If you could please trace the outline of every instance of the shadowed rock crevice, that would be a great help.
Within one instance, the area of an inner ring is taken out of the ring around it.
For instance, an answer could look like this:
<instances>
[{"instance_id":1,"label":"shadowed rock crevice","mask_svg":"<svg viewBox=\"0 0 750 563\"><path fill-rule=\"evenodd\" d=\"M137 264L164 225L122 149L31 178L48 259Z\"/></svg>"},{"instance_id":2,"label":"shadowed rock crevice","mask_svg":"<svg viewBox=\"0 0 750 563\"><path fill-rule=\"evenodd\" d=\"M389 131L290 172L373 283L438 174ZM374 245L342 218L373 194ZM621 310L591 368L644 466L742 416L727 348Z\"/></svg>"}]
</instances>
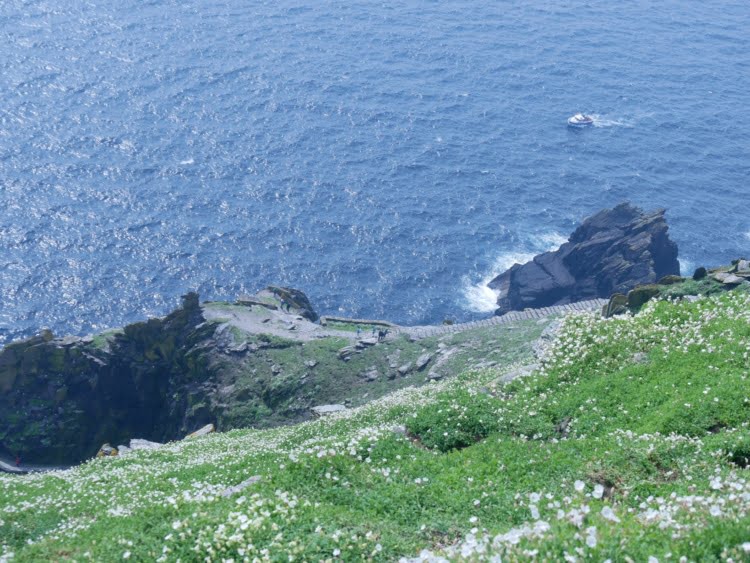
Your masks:
<instances>
[{"instance_id":1,"label":"shadowed rock crevice","mask_svg":"<svg viewBox=\"0 0 750 563\"><path fill-rule=\"evenodd\" d=\"M646 213L628 203L623 203L612 209L604 210L585 220L558 250L539 255L525 265L516 264L487 284L498 293L498 308L495 314L504 314L510 311L559 305L598 298L607 298L613 293L625 293L637 285L653 283L667 275L678 275L677 246L668 236L668 229L663 210Z\"/></svg>"},{"instance_id":2,"label":"shadowed rock crevice","mask_svg":"<svg viewBox=\"0 0 750 563\"><path fill-rule=\"evenodd\" d=\"M166 441L208 421L208 413L194 407L203 382L210 374L201 355L189 353L195 344L205 340L213 330L204 321L197 294L187 294L181 307L166 317L128 325L122 330L100 339L68 337L56 339L49 333L7 346L0 354L0 370L4 384L0 394L0 447L6 454L21 455L25 461L39 463L72 463L93 455L101 443L109 441L122 442L136 436L158 441Z\"/></svg>"}]
</instances>

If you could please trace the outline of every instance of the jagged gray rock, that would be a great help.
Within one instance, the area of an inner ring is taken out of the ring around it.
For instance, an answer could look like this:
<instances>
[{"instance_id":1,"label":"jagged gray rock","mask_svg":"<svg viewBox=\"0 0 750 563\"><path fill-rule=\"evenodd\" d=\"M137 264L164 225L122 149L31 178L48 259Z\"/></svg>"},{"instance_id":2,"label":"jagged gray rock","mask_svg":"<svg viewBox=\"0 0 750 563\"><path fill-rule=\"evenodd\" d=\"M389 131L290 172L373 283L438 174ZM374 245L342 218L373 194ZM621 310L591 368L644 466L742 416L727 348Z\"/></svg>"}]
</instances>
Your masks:
<instances>
[{"instance_id":1,"label":"jagged gray rock","mask_svg":"<svg viewBox=\"0 0 750 563\"><path fill-rule=\"evenodd\" d=\"M498 292L498 316L510 311L559 305L596 298L608 298L613 292L626 293L637 285L653 283L667 275L679 275L676 244L670 240L663 209L648 214L626 202L611 209L606 209L585 220L558 250L536 256L532 261L522 265L517 264L491 281L488 286Z\"/></svg>"},{"instance_id":2,"label":"jagged gray rock","mask_svg":"<svg viewBox=\"0 0 750 563\"><path fill-rule=\"evenodd\" d=\"M211 433L215 432L215 427L213 423L210 423L187 435L184 439L192 439L204 436Z\"/></svg>"},{"instance_id":3,"label":"jagged gray rock","mask_svg":"<svg viewBox=\"0 0 750 563\"><path fill-rule=\"evenodd\" d=\"M381 376L376 366L372 366L359 376L369 382L375 381Z\"/></svg>"},{"instance_id":4,"label":"jagged gray rock","mask_svg":"<svg viewBox=\"0 0 750 563\"><path fill-rule=\"evenodd\" d=\"M131 439L129 443L129 449L134 450L146 450L157 449L163 446L164 444L157 442L141 439Z\"/></svg>"},{"instance_id":5,"label":"jagged gray rock","mask_svg":"<svg viewBox=\"0 0 750 563\"><path fill-rule=\"evenodd\" d=\"M402 376L404 376L410 372L412 368L412 364L410 363L406 363L399 367L397 371Z\"/></svg>"},{"instance_id":6,"label":"jagged gray rock","mask_svg":"<svg viewBox=\"0 0 750 563\"><path fill-rule=\"evenodd\" d=\"M713 277L716 280L726 285L737 285L743 282L744 280L743 278L729 272L719 272L713 275Z\"/></svg>"},{"instance_id":7,"label":"jagged gray rock","mask_svg":"<svg viewBox=\"0 0 750 563\"><path fill-rule=\"evenodd\" d=\"M293 288L277 286L269 286L250 299L256 299L262 301L271 299L278 303L277 307L282 310L300 316L313 322L317 321L319 317L308 298L302 291Z\"/></svg>"},{"instance_id":8,"label":"jagged gray rock","mask_svg":"<svg viewBox=\"0 0 750 563\"><path fill-rule=\"evenodd\" d=\"M429 363L433 356L429 353L424 353L418 357L415 363L415 369L420 372Z\"/></svg>"},{"instance_id":9,"label":"jagged gray rock","mask_svg":"<svg viewBox=\"0 0 750 563\"><path fill-rule=\"evenodd\" d=\"M228 497L240 492L250 486L261 481L262 477L258 475L256 475L249 478L242 482L237 485L229 487L220 493L222 497Z\"/></svg>"}]
</instances>

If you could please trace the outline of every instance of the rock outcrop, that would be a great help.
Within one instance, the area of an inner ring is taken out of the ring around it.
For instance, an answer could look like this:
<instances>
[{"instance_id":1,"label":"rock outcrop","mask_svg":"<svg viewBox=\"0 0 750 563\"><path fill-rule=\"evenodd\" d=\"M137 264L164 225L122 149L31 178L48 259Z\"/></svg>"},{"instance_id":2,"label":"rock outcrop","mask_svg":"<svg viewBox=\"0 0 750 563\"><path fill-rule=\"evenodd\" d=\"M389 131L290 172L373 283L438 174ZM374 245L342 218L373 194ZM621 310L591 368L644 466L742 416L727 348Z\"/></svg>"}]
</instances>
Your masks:
<instances>
[{"instance_id":1,"label":"rock outcrop","mask_svg":"<svg viewBox=\"0 0 750 563\"><path fill-rule=\"evenodd\" d=\"M275 304L283 311L296 314L313 322L317 321L319 317L308 298L302 291L287 287L273 286L269 286L256 295L257 299L269 301Z\"/></svg>"},{"instance_id":2,"label":"rock outcrop","mask_svg":"<svg viewBox=\"0 0 750 563\"><path fill-rule=\"evenodd\" d=\"M214 329L203 317L197 294L184 295L182 307L163 318L128 325L123 330L95 338L55 337L47 331L36 337L10 344L0 351L0 454L11 456L20 455L31 463L58 464L75 463L95 455L99 446L106 442L120 444L135 436L161 441L177 438L186 432L209 422L212 414L202 409L203 382L212 376L205 357L196 346L212 336Z\"/></svg>"},{"instance_id":3,"label":"rock outcrop","mask_svg":"<svg viewBox=\"0 0 750 563\"><path fill-rule=\"evenodd\" d=\"M525 265L516 264L487 284L498 293L498 316L511 311L565 304L596 298L607 298L614 293L626 293L637 285L654 283L667 275L679 275L676 244L668 238L668 227L662 209L648 214L626 202L611 209L604 210L585 220L558 250L539 255Z\"/></svg>"}]
</instances>

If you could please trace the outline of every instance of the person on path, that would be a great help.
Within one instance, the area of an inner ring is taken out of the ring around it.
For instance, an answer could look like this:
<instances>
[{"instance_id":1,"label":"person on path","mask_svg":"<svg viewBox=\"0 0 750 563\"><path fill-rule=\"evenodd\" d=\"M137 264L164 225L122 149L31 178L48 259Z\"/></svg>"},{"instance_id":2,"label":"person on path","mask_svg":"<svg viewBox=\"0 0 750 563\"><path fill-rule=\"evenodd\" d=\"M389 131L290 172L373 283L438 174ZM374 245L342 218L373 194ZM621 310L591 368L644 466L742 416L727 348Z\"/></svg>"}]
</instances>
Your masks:
<instances>
[{"instance_id":1,"label":"person on path","mask_svg":"<svg viewBox=\"0 0 750 563\"><path fill-rule=\"evenodd\" d=\"M360 338L362 330L361 327L357 326L356 332L357 338Z\"/></svg>"},{"instance_id":2,"label":"person on path","mask_svg":"<svg viewBox=\"0 0 750 563\"><path fill-rule=\"evenodd\" d=\"M371 333L372 337L375 337L376 335L376 329L373 325Z\"/></svg>"}]
</instances>

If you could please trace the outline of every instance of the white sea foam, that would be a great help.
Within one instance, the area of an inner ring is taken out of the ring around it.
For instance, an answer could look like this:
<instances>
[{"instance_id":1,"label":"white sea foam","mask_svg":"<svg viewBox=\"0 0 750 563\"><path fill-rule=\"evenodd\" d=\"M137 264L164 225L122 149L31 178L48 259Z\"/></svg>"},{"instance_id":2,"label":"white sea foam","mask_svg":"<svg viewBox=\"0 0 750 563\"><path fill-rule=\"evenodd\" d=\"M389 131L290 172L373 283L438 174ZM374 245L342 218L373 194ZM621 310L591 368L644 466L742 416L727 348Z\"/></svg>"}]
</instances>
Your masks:
<instances>
[{"instance_id":1,"label":"white sea foam","mask_svg":"<svg viewBox=\"0 0 750 563\"><path fill-rule=\"evenodd\" d=\"M613 118L606 116L598 114L589 114L593 119L593 123L594 127L624 127L631 128L635 126L634 121L621 118Z\"/></svg>"},{"instance_id":2,"label":"white sea foam","mask_svg":"<svg viewBox=\"0 0 750 563\"><path fill-rule=\"evenodd\" d=\"M745 237L749 240L750 240L750 230L745 233Z\"/></svg>"},{"instance_id":3,"label":"white sea foam","mask_svg":"<svg viewBox=\"0 0 750 563\"><path fill-rule=\"evenodd\" d=\"M524 250L515 250L504 252L497 256L490 269L478 282L475 277L467 275L462 278L463 305L467 310L478 313L488 313L494 311L497 307L497 293L487 286L490 281L517 263L522 264L528 262L536 255L542 252L556 249L568 239L564 236L554 233L544 233L530 236Z\"/></svg>"},{"instance_id":4,"label":"white sea foam","mask_svg":"<svg viewBox=\"0 0 750 563\"><path fill-rule=\"evenodd\" d=\"M678 258L680 269L680 274L683 276L691 276L695 269L695 263L691 260L687 258Z\"/></svg>"},{"instance_id":5,"label":"white sea foam","mask_svg":"<svg viewBox=\"0 0 750 563\"><path fill-rule=\"evenodd\" d=\"M189 159L188 159L180 161L180 164L183 165L190 165L194 164L194 160L195 159L191 158Z\"/></svg>"}]
</instances>

